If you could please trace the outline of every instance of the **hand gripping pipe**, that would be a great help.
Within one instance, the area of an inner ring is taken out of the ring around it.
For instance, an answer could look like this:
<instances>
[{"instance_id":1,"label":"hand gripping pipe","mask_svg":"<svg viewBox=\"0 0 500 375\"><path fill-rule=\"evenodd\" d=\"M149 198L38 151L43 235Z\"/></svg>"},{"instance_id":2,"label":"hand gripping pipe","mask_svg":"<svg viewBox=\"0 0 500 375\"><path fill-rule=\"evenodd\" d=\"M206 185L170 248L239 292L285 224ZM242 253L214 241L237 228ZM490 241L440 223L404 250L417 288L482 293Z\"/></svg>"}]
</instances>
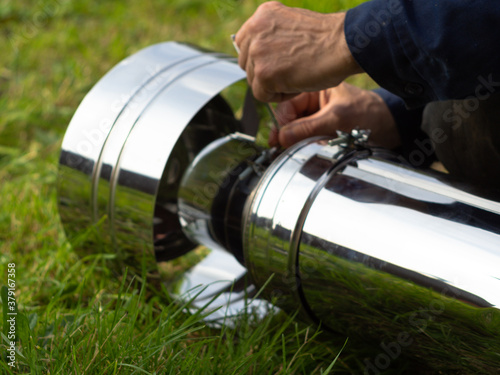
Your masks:
<instances>
[{"instance_id":1,"label":"hand gripping pipe","mask_svg":"<svg viewBox=\"0 0 500 375\"><path fill-rule=\"evenodd\" d=\"M58 184L60 216L68 237L80 237L75 250L82 254L103 251L116 254L115 267L119 271L126 267L139 274L145 266L149 274L156 275L157 265L178 258L203 244L207 255L187 271L174 291L183 298L195 295L194 307L216 296L216 303L236 312L245 307L245 297L262 288L262 297L290 313L298 310L302 318L322 325L324 330L360 338L375 346L399 347L405 354L455 370L491 374L500 372L500 205L498 192L487 192L455 183L445 174L414 169L389 151L369 146L366 131L357 130L334 139L310 138L282 151L260 147L255 137L258 127L270 120L270 114L246 92L245 75L233 58L179 43L171 42L151 46L122 61L97 83L77 109L63 141Z\"/></svg>"}]
</instances>

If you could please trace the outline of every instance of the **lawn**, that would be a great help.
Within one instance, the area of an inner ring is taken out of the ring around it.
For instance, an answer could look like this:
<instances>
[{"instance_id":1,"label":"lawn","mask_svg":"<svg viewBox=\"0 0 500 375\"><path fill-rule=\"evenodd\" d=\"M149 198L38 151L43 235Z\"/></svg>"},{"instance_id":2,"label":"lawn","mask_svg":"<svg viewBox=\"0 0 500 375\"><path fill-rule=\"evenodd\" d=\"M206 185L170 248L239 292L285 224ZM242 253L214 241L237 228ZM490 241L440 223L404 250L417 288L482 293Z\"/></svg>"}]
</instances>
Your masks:
<instances>
[{"instance_id":1,"label":"lawn","mask_svg":"<svg viewBox=\"0 0 500 375\"><path fill-rule=\"evenodd\" d=\"M106 256L92 254L83 259L77 256L66 238L58 217L55 186L60 145L70 119L82 99L99 78L122 59L151 44L169 40L190 42L212 50L235 54L229 36L235 32L262 1L250 0L163 0L130 1L2 0L0 7L0 216L0 285L8 285L8 264L15 264L15 292L18 310L17 321L16 368L7 365L8 336L6 289L2 293L4 312L0 367L5 374L172 374L184 373L223 374L243 373L270 374L280 373L315 374L337 373L358 374L363 372L365 360L377 356L381 348L364 345L354 338L342 337L324 333L315 326L308 326L282 313L270 314L256 325L251 316L242 316L234 325L219 329L208 327L203 320L203 312L190 313L183 304L172 300L165 291L148 289L129 278L114 276L106 265ZM283 3L323 12L346 10L362 0L296 0ZM407 373L415 365L400 357L391 373ZM374 85L365 76L355 80L364 87Z\"/></svg>"}]
</instances>

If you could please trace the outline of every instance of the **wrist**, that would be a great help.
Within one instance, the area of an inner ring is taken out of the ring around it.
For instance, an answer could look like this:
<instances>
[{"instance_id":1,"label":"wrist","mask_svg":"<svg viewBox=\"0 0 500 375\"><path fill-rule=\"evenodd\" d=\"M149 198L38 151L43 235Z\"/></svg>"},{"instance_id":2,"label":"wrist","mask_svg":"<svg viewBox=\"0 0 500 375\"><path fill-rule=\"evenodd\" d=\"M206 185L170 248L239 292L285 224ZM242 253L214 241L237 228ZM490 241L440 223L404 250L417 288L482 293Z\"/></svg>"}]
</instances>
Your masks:
<instances>
[{"instance_id":1,"label":"wrist","mask_svg":"<svg viewBox=\"0 0 500 375\"><path fill-rule=\"evenodd\" d=\"M345 31L345 23L346 13L338 13L341 20L337 38L338 42L338 52L342 59L346 75L349 76L357 74L364 73L364 69L360 66L352 54L347 42Z\"/></svg>"},{"instance_id":2,"label":"wrist","mask_svg":"<svg viewBox=\"0 0 500 375\"><path fill-rule=\"evenodd\" d=\"M326 21L324 26L328 36L327 39L325 52L328 54L325 57L326 70L328 71L328 87L334 87L350 76L364 72L353 56L347 42L344 29L346 13L332 13L327 15Z\"/></svg>"}]
</instances>

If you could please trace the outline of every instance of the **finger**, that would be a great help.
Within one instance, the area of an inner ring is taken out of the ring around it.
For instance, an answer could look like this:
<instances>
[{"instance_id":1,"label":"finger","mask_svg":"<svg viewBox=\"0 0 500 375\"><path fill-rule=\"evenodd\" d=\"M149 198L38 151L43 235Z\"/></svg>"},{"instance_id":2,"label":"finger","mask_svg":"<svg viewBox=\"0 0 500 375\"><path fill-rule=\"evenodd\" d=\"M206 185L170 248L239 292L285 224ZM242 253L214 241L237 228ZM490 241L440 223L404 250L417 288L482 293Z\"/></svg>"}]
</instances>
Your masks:
<instances>
[{"instance_id":1,"label":"finger","mask_svg":"<svg viewBox=\"0 0 500 375\"><path fill-rule=\"evenodd\" d=\"M278 142L284 147L288 147L304 139L321 135L334 135L337 128L334 120L331 116L327 116L320 111L312 116L302 118L295 121L282 128L279 134L279 138Z\"/></svg>"},{"instance_id":2,"label":"finger","mask_svg":"<svg viewBox=\"0 0 500 375\"><path fill-rule=\"evenodd\" d=\"M301 94L290 100L279 103L275 110L275 115L279 125L283 126L297 119L300 115L297 113L296 106L292 103L296 100L303 100L301 97L305 94Z\"/></svg>"},{"instance_id":3,"label":"finger","mask_svg":"<svg viewBox=\"0 0 500 375\"><path fill-rule=\"evenodd\" d=\"M303 109L305 105L306 107L309 100L308 93L303 93L298 95L290 100L285 101L278 104L275 111L277 120L278 120L279 124L283 126L301 117L302 117Z\"/></svg>"},{"instance_id":4,"label":"finger","mask_svg":"<svg viewBox=\"0 0 500 375\"><path fill-rule=\"evenodd\" d=\"M257 79L251 79L253 80L248 82L251 86L254 97L258 100L264 102L269 102L278 101L278 99L281 99L280 95L266 88L263 84L261 80Z\"/></svg>"},{"instance_id":5,"label":"finger","mask_svg":"<svg viewBox=\"0 0 500 375\"><path fill-rule=\"evenodd\" d=\"M247 80L251 86L254 97L258 100L262 102L268 102L279 103L290 100L300 94L298 93L284 93L276 92L272 90L266 89L262 82L257 79L253 76L253 68L250 68L247 74ZM252 77L248 78L248 74L252 74Z\"/></svg>"},{"instance_id":6,"label":"finger","mask_svg":"<svg viewBox=\"0 0 500 375\"><path fill-rule=\"evenodd\" d=\"M253 92L254 76L254 67L253 62L251 59L248 63L247 61L246 73L248 85L252 88L252 92Z\"/></svg>"},{"instance_id":7,"label":"finger","mask_svg":"<svg viewBox=\"0 0 500 375\"><path fill-rule=\"evenodd\" d=\"M277 107L276 112L276 116L280 125L284 125L295 120L300 117L308 116L316 112L320 109L320 103L319 98L320 96L318 92L310 92L306 93L302 93L289 100L280 103Z\"/></svg>"},{"instance_id":8,"label":"finger","mask_svg":"<svg viewBox=\"0 0 500 375\"><path fill-rule=\"evenodd\" d=\"M270 131L268 141L269 146L272 147L279 146L279 130L276 128L272 128Z\"/></svg>"},{"instance_id":9,"label":"finger","mask_svg":"<svg viewBox=\"0 0 500 375\"><path fill-rule=\"evenodd\" d=\"M243 70L247 71L248 57L248 52L250 39L249 39L247 31L247 21L238 31L235 35L234 42L239 49L238 58L238 64Z\"/></svg>"},{"instance_id":10,"label":"finger","mask_svg":"<svg viewBox=\"0 0 500 375\"><path fill-rule=\"evenodd\" d=\"M287 101L288 101L296 97L296 96L300 94L301 93L276 93L274 99L270 102L279 103Z\"/></svg>"}]
</instances>

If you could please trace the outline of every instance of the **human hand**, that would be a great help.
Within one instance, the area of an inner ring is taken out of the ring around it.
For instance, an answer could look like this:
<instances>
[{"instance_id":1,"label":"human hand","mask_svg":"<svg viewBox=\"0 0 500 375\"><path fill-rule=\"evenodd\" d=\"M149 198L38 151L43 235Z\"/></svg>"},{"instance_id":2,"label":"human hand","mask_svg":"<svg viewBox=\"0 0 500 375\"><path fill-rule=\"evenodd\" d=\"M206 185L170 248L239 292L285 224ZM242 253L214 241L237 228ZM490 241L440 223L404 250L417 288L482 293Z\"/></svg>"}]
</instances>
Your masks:
<instances>
[{"instance_id":1,"label":"human hand","mask_svg":"<svg viewBox=\"0 0 500 375\"><path fill-rule=\"evenodd\" d=\"M287 101L280 103L275 111L277 119L281 126L281 130L272 129L269 138L270 146L282 145L284 147L288 147L299 141L310 137L323 135L336 137L336 130L348 132L357 127L371 130L370 140L371 144L392 149L400 145L401 141L392 115L382 98L374 92L362 89L343 82L339 86L318 92L303 93Z\"/></svg>"},{"instance_id":2,"label":"human hand","mask_svg":"<svg viewBox=\"0 0 500 375\"><path fill-rule=\"evenodd\" d=\"M362 72L349 51L344 34L344 25L345 13L322 14L299 8L290 8L274 1L262 4L240 29L235 36L235 41L239 48L239 65L246 71L248 81L256 98L265 102L281 102L305 91L315 91L336 86L350 75Z\"/></svg>"}]
</instances>

